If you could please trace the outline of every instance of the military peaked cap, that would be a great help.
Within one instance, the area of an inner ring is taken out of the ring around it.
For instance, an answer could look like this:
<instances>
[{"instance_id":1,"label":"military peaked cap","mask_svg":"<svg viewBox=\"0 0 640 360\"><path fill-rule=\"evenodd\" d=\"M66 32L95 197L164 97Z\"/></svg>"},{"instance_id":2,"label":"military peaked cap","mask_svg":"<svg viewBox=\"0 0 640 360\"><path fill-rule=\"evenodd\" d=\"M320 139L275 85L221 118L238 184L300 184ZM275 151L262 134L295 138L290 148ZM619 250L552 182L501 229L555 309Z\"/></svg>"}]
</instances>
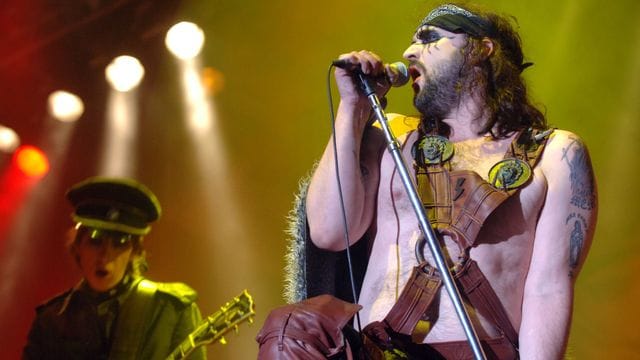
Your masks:
<instances>
[{"instance_id":1,"label":"military peaked cap","mask_svg":"<svg viewBox=\"0 0 640 360\"><path fill-rule=\"evenodd\" d=\"M132 179L122 178L92 177L73 186L66 192L66 197L74 208L72 219L81 225L108 230L117 231L138 235L146 235L150 230L150 224L161 216L161 207L156 197L148 188Z\"/></svg>"}]
</instances>

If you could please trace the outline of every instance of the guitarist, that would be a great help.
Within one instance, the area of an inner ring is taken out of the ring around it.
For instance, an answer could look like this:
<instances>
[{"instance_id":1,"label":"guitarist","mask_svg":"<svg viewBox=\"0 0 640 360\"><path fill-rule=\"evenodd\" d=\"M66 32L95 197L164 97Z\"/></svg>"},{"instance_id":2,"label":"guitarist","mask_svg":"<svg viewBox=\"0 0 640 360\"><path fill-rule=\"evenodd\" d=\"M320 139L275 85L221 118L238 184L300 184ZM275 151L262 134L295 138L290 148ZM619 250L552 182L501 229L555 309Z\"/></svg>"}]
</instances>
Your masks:
<instances>
[{"instance_id":1,"label":"guitarist","mask_svg":"<svg viewBox=\"0 0 640 360\"><path fill-rule=\"evenodd\" d=\"M158 219L161 213L160 205L154 194L144 186L130 179L93 177L75 185L65 195L74 208L75 237L68 248L84 277L75 287L49 300L37 308L23 353L23 359L163 359L193 331L201 320L201 314L195 302L197 295L193 289L182 283L158 283L147 280L141 274L147 267L142 237L149 233L151 223ZM192 353L189 359L206 359L205 349L201 347Z\"/></svg>"}]
</instances>

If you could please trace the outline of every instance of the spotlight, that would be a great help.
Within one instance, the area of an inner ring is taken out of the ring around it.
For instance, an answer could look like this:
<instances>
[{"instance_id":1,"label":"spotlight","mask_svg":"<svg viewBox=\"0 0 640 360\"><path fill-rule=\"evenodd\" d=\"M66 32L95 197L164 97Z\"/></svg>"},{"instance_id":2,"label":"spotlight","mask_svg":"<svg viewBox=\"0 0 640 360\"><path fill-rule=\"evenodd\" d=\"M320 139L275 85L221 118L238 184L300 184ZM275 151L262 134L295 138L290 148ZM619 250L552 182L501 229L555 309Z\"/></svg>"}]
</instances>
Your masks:
<instances>
[{"instance_id":1,"label":"spotlight","mask_svg":"<svg viewBox=\"0 0 640 360\"><path fill-rule=\"evenodd\" d=\"M144 68L138 59L131 56L123 55L115 58L107 67L105 71L106 78L113 88L121 92L127 92L133 89L139 85L144 75Z\"/></svg>"},{"instance_id":2,"label":"spotlight","mask_svg":"<svg viewBox=\"0 0 640 360\"><path fill-rule=\"evenodd\" d=\"M11 153L19 146L20 140L17 134L13 129L0 125L0 152Z\"/></svg>"},{"instance_id":3,"label":"spotlight","mask_svg":"<svg viewBox=\"0 0 640 360\"><path fill-rule=\"evenodd\" d=\"M171 53L175 55L178 59L187 60L193 58L199 54L204 44L204 33L202 29L195 24L190 22L181 22L172 26L167 32L165 39L165 44Z\"/></svg>"},{"instance_id":4,"label":"spotlight","mask_svg":"<svg viewBox=\"0 0 640 360\"><path fill-rule=\"evenodd\" d=\"M82 101L78 96L66 91L59 90L51 93L48 98L48 110L51 116L63 122L73 122L79 119L84 111L84 105Z\"/></svg>"},{"instance_id":5,"label":"spotlight","mask_svg":"<svg viewBox=\"0 0 640 360\"><path fill-rule=\"evenodd\" d=\"M46 155L41 150L34 146L24 145L19 147L14 155L14 161L18 168L26 175L30 177L43 177L49 170L49 162Z\"/></svg>"}]
</instances>

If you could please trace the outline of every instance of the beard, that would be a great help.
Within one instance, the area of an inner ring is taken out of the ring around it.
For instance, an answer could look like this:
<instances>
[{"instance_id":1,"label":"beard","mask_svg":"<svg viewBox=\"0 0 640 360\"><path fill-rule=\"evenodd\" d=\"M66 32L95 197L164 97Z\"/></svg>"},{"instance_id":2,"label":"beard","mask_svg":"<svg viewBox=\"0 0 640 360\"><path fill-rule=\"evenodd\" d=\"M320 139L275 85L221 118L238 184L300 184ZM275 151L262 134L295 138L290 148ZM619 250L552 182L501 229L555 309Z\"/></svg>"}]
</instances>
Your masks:
<instances>
[{"instance_id":1,"label":"beard","mask_svg":"<svg viewBox=\"0 0 640 360\"><path fill-rule=\"evenodd\" d=\"M441 65L434 69L433 75L425 78L424 84L414 98L414 105L421 114L423 121L434 123L442 120L454 110L459 105L465 79L466 68L463 54L457 54L452 61Z\"/></svg>"}]
</instances>

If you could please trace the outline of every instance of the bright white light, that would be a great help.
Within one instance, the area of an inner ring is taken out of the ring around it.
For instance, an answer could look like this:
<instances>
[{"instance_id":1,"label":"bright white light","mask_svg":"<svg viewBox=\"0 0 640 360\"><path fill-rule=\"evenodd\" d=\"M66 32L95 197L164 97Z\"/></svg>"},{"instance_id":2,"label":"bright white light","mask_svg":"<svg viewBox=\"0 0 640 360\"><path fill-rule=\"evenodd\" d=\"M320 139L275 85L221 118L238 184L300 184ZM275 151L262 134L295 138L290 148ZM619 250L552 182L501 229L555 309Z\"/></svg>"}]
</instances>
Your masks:
<instances>
[{"instance_id":1,"label":"bright white light","mask_svg":"<svg viewBox=\"0 0 640 360\"><path fill-rule=\"evenodd\" d=\"M121 92L126 92L131 90L139 85L144 75L144 68L140 62L135 57L123 55L115 58L107 67L105 71L106 77L113 88Z\"/></svg>"},{"instance_id":2,"label":"bright white light","mask_svg":"<svg viewBox=\"0 0 640 360\"><path fill-rule=\"evenodd\" d=\"M104 137L102 158L99 173L108 176L132 176L137 164L136 140L137 138L138 120L137 96L136 92L127 93L118 91L114 89L110 94L107 100L106 119Z\"/></svg>"},{"instance_id":3,"label":"bright white light","mask_svg":"<svg viewBox=\"0 0 640 360\"><path fill-rule=\"evenodd\" d=\"M193 58L199 54L204 44L204 33L202 29L195 24L190 22L180 22L171 27L168 31L165 38L165 44L171 53L180 59L185 60Z\"/></svg>"},{"instance_id":4,"label":"bright white light","mask_svg":"<svg viewBox=\"0 0 640 360\"><path fill-rule=\"evenodd\" d=\"M48 109L51 116L63 122L74 122L80 118L84 111L84 105L81 99L75 95L66 91L58 90L50 94L48 98Z\"/></svg>"},{"instance_id":5,"label":"bright white light","mask_svg":"<svg viewBox=\"0 0 640 360\"><path fill-rule=\"evenodd\" d=\"M183 70L183 86L185 98L187 106L188 116L190 126L195 135L200 134L207 134L211 127L212 120L212 116L210 108L211 105L206 96L201 79L196 69L185 63Z\"/></svg>"},{"instance_id":6,"label":"bright white light","mask_svg":"<svg viewBox=\"0 0 640 360\"><path fill-rule=\"evenodd\" d=\"M17 134L13 129L0 125L0 151L4 152L9 153L13 152L20 144L20 140Z\"/></svg>"}]
</instances>

